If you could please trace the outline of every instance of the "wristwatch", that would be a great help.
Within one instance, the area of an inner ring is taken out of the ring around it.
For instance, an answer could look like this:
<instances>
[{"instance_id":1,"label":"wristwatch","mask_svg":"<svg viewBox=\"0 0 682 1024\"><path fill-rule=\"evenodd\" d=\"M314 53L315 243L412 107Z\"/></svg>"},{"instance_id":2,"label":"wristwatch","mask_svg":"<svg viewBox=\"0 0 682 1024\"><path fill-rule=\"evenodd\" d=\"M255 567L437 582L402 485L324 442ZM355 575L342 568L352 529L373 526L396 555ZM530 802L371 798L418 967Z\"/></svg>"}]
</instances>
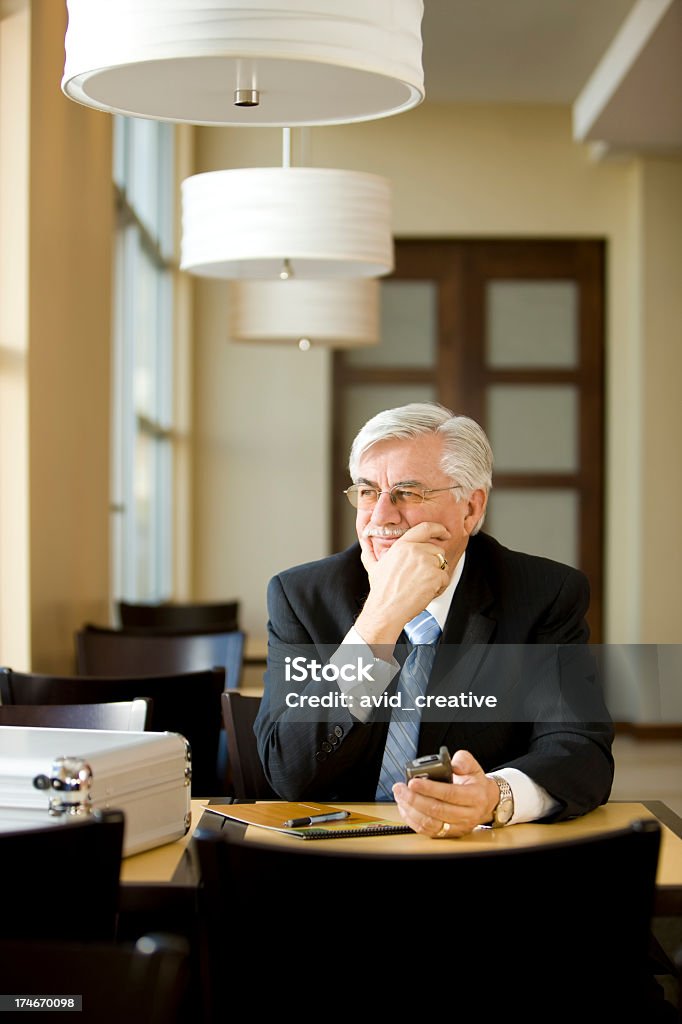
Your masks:
<instances>
[{"instance_id":1,"label":"wristwatch","mask_svg":"<svg viewBox=\"0 0 682 1024\"><path fill-rule=\"evenodd\" d=\"M493 817L489 827L496 828L507 825L513 816L514 812L514 802L512 789L507 780L501 776L494 774L490 776L498 785L500 792L500 798L493 812Z\"/></svg>"}]
</instances>

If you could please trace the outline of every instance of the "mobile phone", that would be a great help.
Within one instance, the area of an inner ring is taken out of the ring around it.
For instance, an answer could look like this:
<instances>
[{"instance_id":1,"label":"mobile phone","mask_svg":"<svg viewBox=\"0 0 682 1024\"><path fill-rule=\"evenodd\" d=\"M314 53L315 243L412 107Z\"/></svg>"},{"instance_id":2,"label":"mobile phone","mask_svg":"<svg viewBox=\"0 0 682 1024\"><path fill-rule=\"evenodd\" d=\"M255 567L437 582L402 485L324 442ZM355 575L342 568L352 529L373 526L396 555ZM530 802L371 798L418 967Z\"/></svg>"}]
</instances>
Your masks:
<instances>
[{"instance_id":1,"label":"mobile phone","mask_svg":"<svg viewBox=\"0 0 682 1024\"><path fill-rule=\"evenodd\" d=\"M419 757L408 762L405 767L407 783L413 778L423 777L442 782L452 782L452 771L450 754L447 746L441 746L438 754L427 755Z\"/></svg>"}]
</instances>

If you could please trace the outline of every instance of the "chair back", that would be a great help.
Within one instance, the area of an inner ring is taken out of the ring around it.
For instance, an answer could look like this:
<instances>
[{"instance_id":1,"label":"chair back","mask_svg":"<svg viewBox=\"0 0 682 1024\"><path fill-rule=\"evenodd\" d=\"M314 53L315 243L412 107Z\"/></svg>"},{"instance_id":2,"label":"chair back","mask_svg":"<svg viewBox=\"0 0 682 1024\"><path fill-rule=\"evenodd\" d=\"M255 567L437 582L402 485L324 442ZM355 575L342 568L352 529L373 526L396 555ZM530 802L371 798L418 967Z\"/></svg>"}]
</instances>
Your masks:
<instances>
[{"instance_id":1,"label":"chair back","mask_svg":"<svg viewBox=\"0 0 682 1024\"><path fill-rule=\"evenodd\" d=\"M157 629L198 632L218 630L228 632L239 628L239 601L215 603L160 603L154 604L119 601L117 605L120 625L124 628Z\"/></svg>"},{"instance_id":2,"label":"chair back","mask_svg":"<svg viewBox=\"0 0 682 1024\"><path fill-rule=\"evenodd\" d=\"M0 705L0 726L23 726L47 728L92 729L123 731L144 731L149 728L152 716L152 701L148 698L138 698L133 700L99 704L35 705L20 705L4 704Z\"/></svg>"},{"instance_id":3,"label":"chair back","mask_svg":"<svg viewBox=\"0 0 682 1024\"><path fill-rule=\"evenodd\" d=\"M12 991L29 997L51 993L74 993L82 999L83 1019L101 1024L177 1024L190 1018L183 1012L189 977L189 949L187 941L178 935L143 935L136 943L0 942L0 964L8 979L12 978ZM62 1000L70 997L58 995L54 997Z\"/></svg>"},{"instance_id":4,"label":"chair back","mask_svg":"<svg viewBox=\"0 0 682 1024\"><path fill-rule=\"evenodd\" d=\"M387 846L394 837L330 843L289 839L289 845L241 838L241 826L223 827L219 833L202 828L194 835L202 881L202 917L208 954L209 991L218 1005L228 955L236 975L263 942L263 930L275 915L286 938L269 961L269 988L276 1002L285 984L300 971L303 957L309 977L320 977L347 954L349 940L372 951L363 968L390 1002L391 992L403 989L388 982L397 968L425 970L430 977L453 982L447 996L472 1013L483 1005L523 1012L523 1020L549 1020L554 1006L568 1014L560 1019L581 1019L589 1006L590 1018L646 1020L648 948L661 829L654 820L644 820L624 829L535 846L467 850L467 839L442 841L442 853L377 853L376 842ZM239 921L239 948L226 923ZM343 853L343 842L355 843L357 849Z\"/></svg>"},{"instance_id":5,"label":"chair back","mask_svg":"<svg viewBox=\"0 0 682 1024\"><path fill-rule=\"evenodd\" d=\"M7 668L0 669L0 693L3 704L76 704L130 701L140 697L150 698L153 703L149 730L160 732L178 732L188 740L192 753L192 795L196 797L222 794L224 787L223 778L218 776L217 761L219 739L222 725L220 699L225 680L225 668L217 667L202 671L167 674L123 676L86 676L64 677L19 673Z\"/></svg>"},{"instance_id":6,"label":"chair back","mask_svg":"<svg viewBox=\"0 0 682 1024\"><path fill-rule=\"evenodd\" d=\"M78 674L106 676L144 675L189 672L221 666L225 669L227 686L238 687L242 668L245 635L242 631L198 633L167 633L161 634L111 629L89 625L76 633L76 665Z\"/></svg>"},{"instance_id":7,"label":"chair back","mask_svg":"<svg viewBox=\"0 0 682 1024\"><path fill-rule=\"evenodd\" d=\"M234 796L238 799L277 799L277 795L268 783L258 754L256 740L253 727L260 705L260 697L242 695L238 692L228 689L221 696L222 712L228 747Z\"/></svg>"},{"instance_id":8,"label":"chair back","mask_svg":"<svg viewBox=\"0 0 682 1024\"><path fill-rule=\"evenodd\" d=\"M115 935L124 822L121 811L110 810L35 829L0 832L0 868L3 880L2 912L0 916L0 939L17 940L110 941ZM37 979L41 973L34 964Z\"/></svg>"}]
</instances>

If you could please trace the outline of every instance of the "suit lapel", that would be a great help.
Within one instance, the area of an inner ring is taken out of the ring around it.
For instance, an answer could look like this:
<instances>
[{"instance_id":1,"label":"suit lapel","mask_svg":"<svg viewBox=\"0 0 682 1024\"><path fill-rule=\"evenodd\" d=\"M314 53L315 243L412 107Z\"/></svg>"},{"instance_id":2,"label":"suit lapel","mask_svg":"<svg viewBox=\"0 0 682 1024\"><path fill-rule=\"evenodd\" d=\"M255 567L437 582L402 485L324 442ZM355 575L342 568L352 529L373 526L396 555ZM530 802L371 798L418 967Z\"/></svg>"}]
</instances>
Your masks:
<instances>
[{"instance_id":1,"label":"suit lapel","mask_svg":"<svg viewBox=\"0 0 682 1024\"><path fill-rule=\"evenodd\" d=\"M474 690L474 679L493 635L497 623L490 613L493 596L478 555L476 539L472 538L468 546L463 575L455 592L428 687L428 694L450 694ZM460 715L459 709L448 709L442 721L429 721L428 716L422 723L419 746L420 752L431 753L437 751L448 731ZM462 722L463 735L467 730L467 722Z\"/></svg>"},{"instance_id":2,"label":"suit lapel","mask_svg":"<svg viewBox=\"0 0 682 1024\"><path fill-rule=\"evenodd\" d=\"M482 563L476 538L471 538L467 548L463 573L455 592L445 626L442 639L442 644L457 644L488 643L496 621L486 614L493 602L493 596Z\"/></svg>"},{"instance_id":3,"label":"suit lapel","mask_svg":"<svg viewBox=\"0 0 682 1024\"><path fill-rule=\"evenodd\" d=\"M359 614L363 607L369 592L369 580L365 569L361 561L361 549L359 543L355 543L347 550L348 559L345 571L345 579L342 579L337 591L338 599L342 601L347 593L349 600L348 613L352 619L350 625L345 630L346 622L342 626L342 632L344 636Z\"/></svg>"}]
</instances>

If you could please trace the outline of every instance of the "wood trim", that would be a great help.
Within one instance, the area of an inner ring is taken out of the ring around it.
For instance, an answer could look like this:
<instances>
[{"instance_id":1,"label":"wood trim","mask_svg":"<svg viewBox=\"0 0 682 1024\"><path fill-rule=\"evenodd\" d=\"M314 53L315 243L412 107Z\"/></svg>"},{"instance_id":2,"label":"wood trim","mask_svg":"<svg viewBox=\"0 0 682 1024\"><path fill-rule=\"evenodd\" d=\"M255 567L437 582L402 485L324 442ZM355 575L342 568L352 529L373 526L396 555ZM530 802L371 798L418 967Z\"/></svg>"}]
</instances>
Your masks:
<instances>
[{"instance_id":1,"label":"wood trim","mask_svg":"<svg viewBox=\"0 0 682 1024\"><path fill-rule=\"evenodd\" d=\"M485 368L486 383L491 384L524 384L537 385L548 384L557 385L574 384L581 385L583 378L583 372L579 369L533 369L529 368L519 369Z\"/></svg>"},{"instance_id":2,"label":"wood trim","mask_svg":"<svg viewBox=\"0 0 682 1024\"><path fill-rule=\"evenodd\" d=\"M564 474L540 473L533 474L527 473L495 473L493 479L495 491L509 488L520 489L562 489L579 488L581 476L574 474Z\"/></svg>"},{"instance_id":3,"label":"wood trim","mask_svg":"<svg viewBox=\"0 0 682 1024\"><path fill-rule=\"evenodd\" d=\"M677 740L682 739L682 723L649 723L615 722L614 727L616 734L632 736L636 740L648 741L653 740Z\"/></svg>"},{"instance_id":4,"label":"wood trim","mask_svg":"<svg viewBox=\"0 0 682 1024\"><path fill-rule=\"evenodd\" d=\"M332 454L330 462L331 510L331 553L340 550L342 525L341 510L342 492L347 483L345 463L349 453L342 453L344 430L344 412L343 393L348 384L347 367L340 352L334 351L332 359L332 367L331 436Z\"/></svg>"},{"instance_id":5,"label":"wood trim","mask_svg":"<svg viewBox=\"0 0 682 1024\"><path fill-rule=\"evenodd\" d=\"M434 384L434 371L428 368L408 367L366 367L345 366L343 370L343 379L344 385L359 384Z\"/></svg>"},{"instance_id":6,"label":"wood trim","mask_svg":"<svg viewBox=\"0 0 682 1024\"><path fill-rule=\"evenodd\" d=\"M580 538L580 563L587 572L591 586L590 623L594 641L599 643L602 638L604 557L604 348L604 274L605 248L603 243L576 243L576 273L579 277L581 302L580 309L580 329L582 382L580 392L581 407L579 452L581 471Z\"/></svg>"},{"instance_id":7,"label":"wood trim","mask_svg":"<svg viewBox=\"0 0 682 1024\"><path fill-rule=\"evenodd\" d=\"M593 642L600 642L602 635L603 607L603 336L604 245L600 240L478 240L467 245L465 265L466 329L471 369L467 375L473 394L466 411L488 430L486 401L487 389L494 384L573 385L579 390L578 467L575 473L496 472L493 478L496 492L509 488L569 488L577 491L579 499L579 564L590 580L591 600L588 618ZM499 369L486 364L486 289L490 280L572 280L579 291L578 328L578 365L572 368Z\"/></svg>"}]
</instances>

